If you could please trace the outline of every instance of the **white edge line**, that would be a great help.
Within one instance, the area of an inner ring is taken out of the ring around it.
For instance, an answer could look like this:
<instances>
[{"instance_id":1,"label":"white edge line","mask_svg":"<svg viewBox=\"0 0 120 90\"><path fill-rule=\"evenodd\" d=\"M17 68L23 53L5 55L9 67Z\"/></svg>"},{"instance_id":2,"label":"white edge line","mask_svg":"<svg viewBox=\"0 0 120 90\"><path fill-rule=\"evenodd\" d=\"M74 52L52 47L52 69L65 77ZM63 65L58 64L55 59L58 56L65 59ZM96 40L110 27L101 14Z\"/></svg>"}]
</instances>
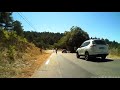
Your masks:
<instances>
[{"instance_id":1,"label":"white edge line","mask_svg":"<svg viewBox=\"0 0 120 90\"><path fill-rule=\"evenodd\" d=\"M48 64L50 60L49 58L45 64Z\"/></svg>"},{"instance_id":2,"label":"white edge line","mask_svg":"<svg viewBox=\"0 0 120 90\"><path fill-rule=\"evenodd\" d=\"M48 59L45 64L48 64L50 60L51 59ZM53 54L51 54L50 58L51 58Z\"/></svg>"},{"instance_id":3,"label":"white edge line","mask_svg":"<svg viewBox=\"0 0 120 90\"><path fill-rule=\"evenodd\" d=\"M52 56L51 54L50 59Z\"/></svg>"}]
</instances>

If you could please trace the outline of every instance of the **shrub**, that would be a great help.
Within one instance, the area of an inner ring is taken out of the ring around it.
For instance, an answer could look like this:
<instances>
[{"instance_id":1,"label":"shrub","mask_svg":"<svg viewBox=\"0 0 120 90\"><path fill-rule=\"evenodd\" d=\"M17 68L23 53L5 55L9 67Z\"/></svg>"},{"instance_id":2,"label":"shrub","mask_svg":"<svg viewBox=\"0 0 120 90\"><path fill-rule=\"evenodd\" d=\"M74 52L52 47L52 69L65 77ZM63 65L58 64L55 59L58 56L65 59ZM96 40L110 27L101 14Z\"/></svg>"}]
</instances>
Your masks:
<instances>
[{"instance_id":1,"label":"shrub","mask_svg":"<svg viewBox=\"0 0 120 90\"><path fill-rule=\"evenodd\" d=\"M15 52L16 54L15 48L17 47L9 45L8 52L7 51L9 59L9 63L12 63L15 59Z\"/></svg>"},{"instance_id":2,"label":"shrub","mask_svg":"<svg viewBox=\"0 0 120 90\"><path fill-rule=\"evenodd\" d=\"M120 48L112 48L111 47L110 52L111 55L120 56Z\"/></svg>"}]
</instances>

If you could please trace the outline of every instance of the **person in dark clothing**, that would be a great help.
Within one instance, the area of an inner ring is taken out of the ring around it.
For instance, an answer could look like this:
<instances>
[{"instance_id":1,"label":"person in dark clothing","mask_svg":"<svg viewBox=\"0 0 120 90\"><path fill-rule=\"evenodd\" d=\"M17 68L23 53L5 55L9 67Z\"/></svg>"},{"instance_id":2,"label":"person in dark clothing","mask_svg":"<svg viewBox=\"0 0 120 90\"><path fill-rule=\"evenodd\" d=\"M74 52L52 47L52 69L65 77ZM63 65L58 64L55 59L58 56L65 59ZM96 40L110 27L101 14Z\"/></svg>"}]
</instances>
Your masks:
<instances>
[{"instance_id":1,"label":"person in dark clothing","mask_svg":"<svg viewBox=\"0 0 120 90\"><path fill-rule=\"evenodd\" d=\"M40 49L41 55L42 53L42 46Z\"/></svg>"},{"instance_id":2,"label":"person in dark clothing","mask_svg":"<svg viewBox=\"0 0 120 90\"><path fill-rule=\"evenodd\" d=\"M55 50L57 55L57 48Z\"/></svg>"}]
</instances>

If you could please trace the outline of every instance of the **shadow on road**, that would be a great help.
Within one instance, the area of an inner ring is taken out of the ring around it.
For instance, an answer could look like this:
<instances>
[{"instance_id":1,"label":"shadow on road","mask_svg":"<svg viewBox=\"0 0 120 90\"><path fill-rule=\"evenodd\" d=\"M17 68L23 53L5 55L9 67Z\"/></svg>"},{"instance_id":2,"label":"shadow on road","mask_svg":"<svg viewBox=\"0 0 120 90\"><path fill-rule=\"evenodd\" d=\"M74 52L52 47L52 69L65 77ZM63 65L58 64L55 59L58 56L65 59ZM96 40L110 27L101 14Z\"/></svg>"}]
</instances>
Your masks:
<instances>
[{"instance_id":1,"label":"shadow on road","mask_svg":"<svg viewBox=\"0 0 120 90\"><path fill-rule=\"evenodd\" d=\"M115 60L109 59L104 59L104 60L100 58L92 58L89 60L87 61L96 62L110 62ZM80 59L85 60L84 58L80 58Z\"/></svg>"},{"instance_id":2,"label":"shadow on road","mask_svg":"<svg viewBox=\"0 0 120 90\"><path fill-rule=\"evenodd\" d=\"M97 62L110 62L115 60L109 59L105 59L103 60L99 58L95 58L97 59L91 59L88 61Z\"/></svg>"}]
</instances>

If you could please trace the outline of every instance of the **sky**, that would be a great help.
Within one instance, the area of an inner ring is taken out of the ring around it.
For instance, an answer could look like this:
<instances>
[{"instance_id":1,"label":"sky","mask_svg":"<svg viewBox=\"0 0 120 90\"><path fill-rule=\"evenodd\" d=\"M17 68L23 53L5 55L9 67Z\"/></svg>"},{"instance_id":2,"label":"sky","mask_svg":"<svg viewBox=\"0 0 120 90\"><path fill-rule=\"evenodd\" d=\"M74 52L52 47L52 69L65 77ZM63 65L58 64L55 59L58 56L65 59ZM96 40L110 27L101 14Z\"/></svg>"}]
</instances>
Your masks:
<instances>
[{"instance_id":1,"label":"sky","mask_svg":"<svg viewBox=\"0 0 120 90\"><path fill-rule=\"evenodd\" d=\"M120 43L120 12L13 12L13 19L16 20L20 21L22 24L24 31L33 31L42 32L47 31L57 33L57 32L64 33L66 31L70 31L70 28L73 26L77 26L81 28L83 30L89 34L89 37L108 38L111 42L112 41L114 40ZM30 22L34 28L31 27L20 15L20 14Z\"/></svg>"}]
</instances>

